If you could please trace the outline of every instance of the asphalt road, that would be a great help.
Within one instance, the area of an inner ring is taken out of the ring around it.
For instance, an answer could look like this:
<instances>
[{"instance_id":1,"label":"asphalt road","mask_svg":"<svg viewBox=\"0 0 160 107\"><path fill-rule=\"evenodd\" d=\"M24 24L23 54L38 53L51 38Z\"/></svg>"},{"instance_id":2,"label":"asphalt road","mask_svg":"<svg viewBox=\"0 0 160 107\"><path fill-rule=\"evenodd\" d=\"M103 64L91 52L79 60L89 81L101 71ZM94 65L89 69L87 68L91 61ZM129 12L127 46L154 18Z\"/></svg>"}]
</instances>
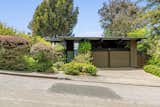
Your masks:
<instances>
[{"instance_id":1,"label":"asphalt road","mask_svg":"<svg viewBox=\"0 0 160 107\"><path fill-rule=\"evenodd\" d=\"M137 86L109 84L92 83L86 82L68 81L64 81L48 79L29 78L25 77L18 77L14 76L0 75L0 107L160 107L160 87L151 87Z\"/></svg>"}]
</instances>

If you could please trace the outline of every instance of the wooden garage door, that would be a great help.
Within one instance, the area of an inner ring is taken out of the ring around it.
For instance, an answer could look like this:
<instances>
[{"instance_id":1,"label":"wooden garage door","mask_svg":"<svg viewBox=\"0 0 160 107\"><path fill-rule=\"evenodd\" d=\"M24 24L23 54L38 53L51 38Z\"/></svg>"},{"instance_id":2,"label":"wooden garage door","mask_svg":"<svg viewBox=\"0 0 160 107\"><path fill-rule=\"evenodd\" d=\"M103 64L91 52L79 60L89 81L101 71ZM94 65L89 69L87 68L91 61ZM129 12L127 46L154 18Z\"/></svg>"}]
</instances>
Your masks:
<instances>
[{"instance_id":1,"label":"wooden garage door","mask_svg":"<svg viewBox=\"0 0 160 107\"><path fill-rule=\"evenodd\" d=\"M93 63L95 66L104 68L108 67L108 51L94 51L93 53L92 51L93 59Z\"/></svg>"},{"instance_id":2,"label":"wooden garage door","mask_svg":"<svg viewBox=\"0 0 160 107\"><path fill-rule=\"evenodd\" d=\"M110 66L113 67L129 67L130 65L130 52L128 51L110 51Z\"/></svg>"}]
</instances>

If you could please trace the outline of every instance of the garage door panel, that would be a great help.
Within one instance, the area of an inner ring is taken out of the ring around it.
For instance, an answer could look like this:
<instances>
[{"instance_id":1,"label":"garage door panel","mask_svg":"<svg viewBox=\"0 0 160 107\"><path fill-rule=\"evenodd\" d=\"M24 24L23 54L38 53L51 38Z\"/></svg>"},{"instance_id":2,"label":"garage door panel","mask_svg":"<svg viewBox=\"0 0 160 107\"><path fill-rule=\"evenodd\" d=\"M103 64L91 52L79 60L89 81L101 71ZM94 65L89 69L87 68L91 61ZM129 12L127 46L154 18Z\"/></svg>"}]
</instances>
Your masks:
<instances>
[{"instance_id":1,"label":"garage door panel","mask_svg":"<svg viewBox=\"0 0 160 107\"><path fill-rule=\"evenodd\" d=\"M102 68L108 67L108 52L106 51L96 51L92 53L93 55L93 64L97 66L98 67L104 67Z\"/></svg>"},{"instance_id":2,"label":"garage door panel","mask_svg":"<svg viewBox=\"0 0 160 107\"><path fill-rule=\"evenodd\" d=\"M111 51L110 54L110 66L113 67L129 67L130 65L130 52L128 51Z\"/></svg>"}]
</instances>

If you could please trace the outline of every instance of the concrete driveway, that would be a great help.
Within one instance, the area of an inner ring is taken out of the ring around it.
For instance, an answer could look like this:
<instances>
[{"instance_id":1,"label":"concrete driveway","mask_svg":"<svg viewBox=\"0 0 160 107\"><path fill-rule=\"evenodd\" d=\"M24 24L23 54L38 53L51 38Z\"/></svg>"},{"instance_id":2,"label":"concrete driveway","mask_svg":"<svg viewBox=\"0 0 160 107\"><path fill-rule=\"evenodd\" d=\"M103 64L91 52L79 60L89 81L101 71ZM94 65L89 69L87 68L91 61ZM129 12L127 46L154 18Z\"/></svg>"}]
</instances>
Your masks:
<instances>
[{"instance_id":1,"label":"concrete driveway","mask_svg":"<svg viewBox=\"0 0 160 107\"><path fill-rule=\"evenodd\" d=\"M114 68L110 69L98 69L98 75L97 77L85 76L77 76L79 77L73 76L68 76L66 77L73 79L71 80L80 81L92 82L103 83L120 84L129 85L143 86L160 87L160 78L153 75L145 72L143 69L127 68Z\"/></svg>"}]
</instances>

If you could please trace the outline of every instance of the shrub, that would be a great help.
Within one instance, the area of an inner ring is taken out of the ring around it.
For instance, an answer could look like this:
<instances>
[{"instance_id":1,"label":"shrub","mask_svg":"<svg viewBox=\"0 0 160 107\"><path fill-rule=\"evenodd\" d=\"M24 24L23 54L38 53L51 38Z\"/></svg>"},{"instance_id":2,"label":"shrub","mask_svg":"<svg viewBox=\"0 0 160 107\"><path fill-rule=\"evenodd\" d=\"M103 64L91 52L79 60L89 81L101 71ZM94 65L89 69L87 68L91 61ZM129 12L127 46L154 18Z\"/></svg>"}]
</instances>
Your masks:
<instances>
[{"instance_id":1,"label":"shrub","mask_svg":"<svg viewBox=\"0 0 160 107\"><path fill-rule=\"evenodd\" d=\"M8 27L4 24L0 22L0 35L16 35L16 32L13 28L9 27Z\"/></svg>"},{"instance_id":2,"label":"shrub","mask_svg":"<svg viewBox=\"0 0 160 107\"><path fill-rule=\"evenodd\" d=\"M148 62L149 65L155 65L160 66L160 59L159 58L151 57Z\"/></svg>"},{"instance_id":3,"label":"shrub","mask_svg":"<svg viewBox=\"0 0 160 107\"><path fill-rule=\"evenodd\" d=\"M65 64L62 66L62 70L63 70L65 74L70 75L79 75L80 73L80 72L79 68L78 68L76 63L72 62L70 63Z\"/></svg>"},{"instance_id":4,"label":"shrub","mask_svg":"<svg viewBox=\"0 0 160 107\"><path fill-rule=\"evenodd\" d=\"M79 54L72 60L79 63L91 63L92 59L90 52L89 52L85 54Z\"/></svg>"},{"instance_id":5,"label":"shrub","mask_svg":"<svg viewBox=\"0 0 160 107\"><path fill-rule=\"evenodd\" d=\"M57 71L57 68L53 66L51 66L48 70L47 68L47 72L53 73Z\"/></svg>"},{"instance_id":6,"label":"shrub","mask_svg":"<svg viewBox=\"0 0 160 107\"><path fill-rule=\"evenodd\" d=\"M52 65L58 70L62 69L61 68L64 64L64 62L62 62L58 61L60 62L56 62Z\"/></svg>"},{"instance_id":7,"label":"shrub","mask_svg":"<svg viewBox=\"0 0 160 107\"><path fill-rule=\"evenodd\" d=\"M35 44L40 43L44 44L48 46L51 46L51 43L45 40L46 39L39 36L34 36L36 35L32 36L32 44Z\"/></svg>"},{"instance_id":8,"label":"shrub","mask_svg":"<svg viewBox=\"0 0 160 107\"><path fill-rule=\"evenodd\" d=\"M82 72L89 74L93 76L96 76L97 70L95 66L90 64L84 64L82 68Z\"/></svg>"},{"instance_id":9,"label":"shrub","mask_svg":"<svg viewBox=\"0 0 160 107\"><path fill-rule=\"evenodd\" d=\"M159 76L160 78L160 67L155 65L146 65L145 67L144 65L144 70L149 73L154 74L152 75Z\"/></svg>"},{"instance_id":10,"label":"shrub","mask_svg":"<svg viewBox=\"0 0 160 107\"><path fill-rule=\"evenodd\" d=\"M89 74L93 76L95 76L97 71L95 66L94 66L91 64L80 63L74 62L70 62L72 63L68 63L62 66L62 70L64 70L64 73L68 75L74 75L85 74L83 73Z\"/></svg>"},{"instance_id":11,"label":"shrub","mask_svg":"<svg viewBox=\"0 0 160 107\"><path fill-rule=\"evenodd\" d=\"M54 52L54 62L64 62L65 58L64 51L65 49L63 45L61 44L56 44L56 46L55 44L53 48Z\"/></svg>"},{"instance_id":12,"label":"shrub","mask_svg":"<svg viewBox=\"0 0 160 107\"><path fill-rule=\"evenodd\" d=\"M78 52L79 54L83 54L87 53L91 51L92 47L90 42L84 41L86 42L81 42L79 46Z\"/></svg>"},{"instance_id":13,"label":"shrub","mask_svg":"<svg viewBox=\"0 0 160 107\"><path fill-rule=\"evenodd\" d=\"M31 49L31 53L33 57L37 64L36 65L36 70L40 72L44 72L47 71L51 66L52 68L54 58L53 49L52 47L42 43L38 43L34 45L33 45Z\"/></svg>"},{"instance_id":14,"label":"shrub","mask_svg":"<svg viewBox=\"0 0 160 107\"><path fill-rule=\"evenodd\" d=\"M26 55L23 57L24 62L26 66L26 70L29 71L36 71L37 65L36 61L32 56Z\"/></svg>"},{"instance_id":15,"label":"shrub","mask_svg":"<svg viewBox=\"0 0 160 107\"><path fill-rule=\"evenodd\" d=\"M25 39L20 37L12 36L0 36L0 67L1 69L14 70L25 70L25 64L23 58L23 56L29 54L29 42Z\"/></svg>"}]
</instances>

